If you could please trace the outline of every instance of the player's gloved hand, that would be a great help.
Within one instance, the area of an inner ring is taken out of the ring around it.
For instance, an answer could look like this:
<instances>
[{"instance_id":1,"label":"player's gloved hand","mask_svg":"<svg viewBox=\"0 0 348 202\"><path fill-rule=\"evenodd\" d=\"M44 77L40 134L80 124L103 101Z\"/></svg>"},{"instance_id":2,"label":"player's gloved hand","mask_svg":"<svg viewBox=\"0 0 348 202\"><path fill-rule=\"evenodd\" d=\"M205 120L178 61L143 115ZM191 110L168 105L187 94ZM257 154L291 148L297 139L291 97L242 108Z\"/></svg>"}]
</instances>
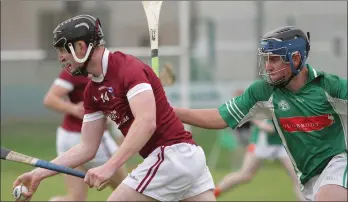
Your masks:
<instances>
[{"instance_id":1,"label":"player's gloved hand","mask_svg":"<svg viewBox=\"0 0 348 202\"><path fill-rule=\"evenodd\" d=\"M23 184L28 188L28 192L26 193L22 193L26 198L25 202L26 201L31 201L29 200L33 197L32 196L37 189L41 181L41 179L38 175L35 169L33 171L25 173L18 177L14 183L13 184L13 188L21 184Z\"/></svg>"},{"instance_id":2,"label":"player's gloved hand","mask_svg":"<svg viewBox=\"0 0 348 202\"><path fill-rule=\"evenodd\" d=\"M104 164L104 165L90 169L88 171L84 179L84 182L89 185L90 188L94 187L98 189L99 191L105 188L105 187L108 183L111 177L115 174L116 170L115 168L110 167L109 168L107 164Z\"/></svg>"},{"instance_id":3,"label":"player's gloved hand","mask_svg":"<svg viewBox=\"0 0 348 202\"><path fill-rule=\"evenodd\" d=\"M73 110L73 115L81 119L83 119L84 113L84 109L83 102L78 102L80 103L75 104Z\"/></svg>"}]
</instances>

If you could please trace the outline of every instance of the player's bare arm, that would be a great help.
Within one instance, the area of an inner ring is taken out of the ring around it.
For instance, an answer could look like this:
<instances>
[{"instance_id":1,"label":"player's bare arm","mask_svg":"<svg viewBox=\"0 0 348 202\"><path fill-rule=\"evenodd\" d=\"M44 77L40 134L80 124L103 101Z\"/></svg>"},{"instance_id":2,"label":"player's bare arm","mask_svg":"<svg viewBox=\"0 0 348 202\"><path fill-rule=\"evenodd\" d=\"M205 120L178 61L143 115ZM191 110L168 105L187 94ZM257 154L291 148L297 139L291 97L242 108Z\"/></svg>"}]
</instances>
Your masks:
<instances>
[{"instance_id":1,"label":"player's bare arm","mask_svg":"<svg viewBox=\"0 0 348 202\"><path fill-rule=\"evenodd\" d=\"M123 165L134 155L140 151L152 136L156 129L156 111L155 100L154 96L153 91L147 90L136 95L129 100L130 107L134 116L134 120L122 144L115 154L109 159L109 161L102 166L95 168L89 170L86 175L85 182L91 187L100 187L102 183L106 182L116 171L119 168Z\"/></svg>"},{"instance_id":2,"label":"player's bare arm","mask_svg":"<svg viewBox=\"0 0 348 202\"><path fill-rule=\"evenodd\" d=\"M81 143L73 147L65 153L51 161L56 164L74 168L87 162L94 158L94 156L99 146L103 132L105 128L105 119L98 119L98 120L82 124L82 132ZM41 181L46 178L58 174L57 172L44 169L38 168L31 171L32 172L25 173L18 177L14 183L14 185L20 184L22 183L29 187L29 193L26 194L26 196L31 197L38 187Z\"/></svg>"},{"instance_id":3,"label":"player's bare arm","mask_svg":"<svg viewBox=\"0 0 348 202\"><path fill-rule=\"evenodd\" d=\"M53 84L49 90L46 94L43 102L46 107L54 110L58 112L71 114L77 117L82 119L83 118L84 110L82 103L75 104L66 99L66 97L70 91L70 89L65 88L58 85Z\"/></svg>"},{"instance_id":4,"label":"player's bare arm","mask_svg":"<svg viewBox=\"0 0 348 202\"><path fill-rule=\"evenodd\" d=\"M109 118L107 118L107 126L110 132L113 137L113 138L117 144L117 145L121 145L124 140L124 136L122 135L121 131L119 131L118 127L115 122L114 122Z\"/></svg>"},{"instance_id":5,"label":"player's bare arm","mask_svg":"<svg viewBox=\"0 0 348 202\"><path fill-rule=\"evenodd\" d=\"M271 125L273 124L270 124L264 121L258 120L254 119L256 120L253 120L251 121L261 129L265 131L270 134L274 134L272 133L276 131L275 130L273 126Z\"/></svg>"},{"instance_id":6,"label":"player's bare arm","mask_svg":"<svg viewBox=\"0 0 348 202\"><path fill-rule=\"evenodd\" d=\"M179 108L175 107L174 110L176 114L182 122L191 125L203 128L210 129L222 129L227 127L227 123L224 121L219 112L218 109L197 109Z\"/></svg>"},{"instance_id":7,"label":"player's bare arm","mask_svg":"<svg viewBox=\"0 0 348 202\"><path fill-rule=\"evenodd\" d=\"M132 112L134 116L134 121L127 134L122 144L115 155L108 161L108 165L114 168L118 168L122 165L135 154L139 152L150 138L154 132L156 128L156 111L155 100L154 96L153 91L148 90L138 94L131 98L129 102Z\"/></svg>"},{"instance_id":8,"label":"player's bare arm","mask_svg":"<svg viewBox=\"0 0 348 202\"><path fill-rule=\"evenodd\" d=\"M93 159L94 158L100 144L101 139L105 128L105 118L104 118L93 121L84 123L83 122L82 129L81 143L76 145L66 152L60 156L51 161L51 162L56 164L74 168L79 166ZM36 174L36 175L41 180L46 178L57 174L57 172L52 171L44 169L39 168L32 171Z\"/></svg>"}]
</instances>

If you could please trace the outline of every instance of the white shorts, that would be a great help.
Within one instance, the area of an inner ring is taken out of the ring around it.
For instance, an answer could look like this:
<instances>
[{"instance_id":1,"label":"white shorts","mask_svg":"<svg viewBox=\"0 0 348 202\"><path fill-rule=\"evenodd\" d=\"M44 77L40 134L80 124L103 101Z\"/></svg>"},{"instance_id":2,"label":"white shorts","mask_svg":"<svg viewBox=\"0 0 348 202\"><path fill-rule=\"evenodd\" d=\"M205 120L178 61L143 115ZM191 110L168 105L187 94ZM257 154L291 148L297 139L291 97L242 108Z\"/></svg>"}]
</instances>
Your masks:
<instances>
[{"instance_id":1,"label":"white shorts","mask_svg":"<svg viewBox=\"0 0 348 202\"><path fill-rule=\"evenodd\" d=\"M288 155L283 145L274 145L256 144L250 144L248 150L249 152L253 152L255 155L257 157L261 159L271 159L271 160L275 159L279 159L288 158Z\"/></svg>"},{"instance_id":2,"label":"white shorts","mask_svg":"<svg viewBox=\"0 0 348 202\"><path fill-rule=\"evenodd\" d=\"M88 169L102 165L109 160L112 155L114 154L118 147L116 143L108 131L105 131L95 158L84 165L84 169ZM79 144L80 143L81 133L68 131L62 128L63 127L58 127L57 131L56 142L58 156L67 151L75 145Z\"/></svg>"},{"instance_id":3,"label":"white shorts","mask_svg":"<svg viewBox=\"0 0 348 202\"><path fill-rule=\"evenodd\" d=\"M206 164L206 160L204 152L200 146L184 143L167 146L162 146L153 151L141 164L130 173L122 183L123 183L140 193L160 201L178 201L192 197L209 190L215 189L213 178Z\"/></svg>"},{"instance_id":4,"label":"white shorts","mask_svg":"<svg viewBox=\"0 0 348 202\"><path fill-rule=\"evenodd\" d=\"M304 185L304 189L302 191L303 194L306 199L310 201L314 201L316 195L321 187L331 184L334 185L338 185L347 188L347 155L346 153L342 153L338 155L337 155L331 159L331 160L320 175L318 175L312 178Z\"/></svg>"}]
</instances>

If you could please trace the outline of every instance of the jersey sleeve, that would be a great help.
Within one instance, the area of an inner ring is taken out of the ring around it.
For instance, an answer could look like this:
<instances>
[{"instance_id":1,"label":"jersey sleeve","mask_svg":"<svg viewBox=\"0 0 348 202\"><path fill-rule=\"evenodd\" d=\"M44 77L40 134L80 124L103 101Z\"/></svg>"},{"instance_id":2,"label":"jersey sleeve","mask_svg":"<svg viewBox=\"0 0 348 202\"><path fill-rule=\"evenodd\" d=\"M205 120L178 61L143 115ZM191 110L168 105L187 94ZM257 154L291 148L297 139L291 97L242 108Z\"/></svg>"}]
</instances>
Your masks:
<instances>
[{"instance_id":1,"label":"jersey sleeve","mask_svg":"<svg viewBox=\"0 0 348 202\"><path fill-rule=\"evenodd\" d=\"M329 101L333 106L335 109L339 114L347 115L347 103L348 98L347 85L347 79L342 78L336 75L329 74L325 74L325 76L323 80L324 82L322 83L325 90L326 95Z\"/></svg>"},{"instance_id":2,"label":"jersey sleeve","mask_svg":"<svg viewBox=\"0 0 348 202\"><path fill-rule=\"evenodd\" d=\"M347 89L347 79L342 78L338 76L329 74L326 74L325 76L324 83L324 87L328 94L334 98L335 98L347 101L348 94Z\"/></svg>"},{"instance_id":3,"label":"jersey sleeve","mask_svg":"<svg viewBox=\"0 0 348 202\"><path fill-rule=\"evenodd\" d=\"M84 112L83 122L89 122L97 120L103 118L105 118L103 111L101 111L95 103L93 100L97 98L94 96L93 95L91 91L90 85L88 84L84 92L84 106L85 114Z\"/></svg>"},{"instance_id":4,"label":"jersey sleeve","mask_svg":"<svg viewBox=\"0 0 348 202\"><path fill-rule=\"evenodd\" d=\"M60 73L58 78L56 78L53 84L64 88L68 90L69 90L69 92L73 91L73 90L75 86L74 80L72 75L69 74L66 70L62 70Z\"/></svg>"},{"instance_id":5,"label":"jersey sleeve","mask_svg":"<svg viewBox=\"0 0 348 202\"><path fill-rule=\"evenodd\" d=\"M253 117L260 119L265 119L270 118L269 108L272 106L270 99L273 91L273 88L265 82L261 80L256 81L250 86L245 90L243 94L232 99L227 101L218 108L219 112L221 116L224 120L231 128L235 128L240 126L249 121Z\"/></svg>"},{"instance_id":6,"label":"jersey sleeve","mask_svg":"<svg viewBox=\"0 0 348 202\"><path fill-rule=\"evenodd\" d=\"M129 100L136 95L140 93L148 90L152 90L152 87L149 80L148 76L148 72L146 72L145 68L147 67L145 64L140 61L136 59L130 59L123 71L123 78L124 82L123 84L125 92L126 90L127 99Z\"/></svg>"}]
</instances>

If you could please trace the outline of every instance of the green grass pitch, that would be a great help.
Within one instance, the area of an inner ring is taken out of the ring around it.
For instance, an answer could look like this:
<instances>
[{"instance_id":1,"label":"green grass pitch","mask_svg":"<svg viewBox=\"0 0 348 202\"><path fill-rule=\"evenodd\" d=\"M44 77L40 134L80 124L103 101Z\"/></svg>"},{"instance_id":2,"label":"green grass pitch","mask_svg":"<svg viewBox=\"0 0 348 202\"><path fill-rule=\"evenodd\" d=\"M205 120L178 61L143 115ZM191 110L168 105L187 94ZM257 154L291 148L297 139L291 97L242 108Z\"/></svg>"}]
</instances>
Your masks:
<instances>
[{"instance_id":1,"label":"green grass pitch","mask_svg":"<svg viewBox=\"0 0 348 202\"><path fill-rule=\"evenodd\" d=\"M253 181L248 184L242 185L221 196L218 200L221 201L275 201L294 201L295 199L290 179L285 170L283 170L279 164L275 162L266 162L256 176ZM47 160L54 158L56 154L55 145L55 140L56 124L38 123L19 123L15 124L3 125L1 128L1 145L10 149ZM13 201L12 192L12 185L15 179L21 174L32 169L32 167L14 162L8 162L1 160L1 201ZM66 190L62 176L61 174L43 181L31 201L46 201L52 196L64 194ZM194 128L193 132L196 140L204 148L207 157L216 138L216 131L212 130L204 130ZM222 152L217 165L217 169L212 171L215 183L216 183L226 174L232 169L230 165L233 161L227 152ZM89 189L88 201L105 201L111 193L110 188L100 192L93 189ZM128 162L128 169L135 167L141 160L138 156ZM238 167L241 165L234 165Z\"/></svg>"}]
</instances>

